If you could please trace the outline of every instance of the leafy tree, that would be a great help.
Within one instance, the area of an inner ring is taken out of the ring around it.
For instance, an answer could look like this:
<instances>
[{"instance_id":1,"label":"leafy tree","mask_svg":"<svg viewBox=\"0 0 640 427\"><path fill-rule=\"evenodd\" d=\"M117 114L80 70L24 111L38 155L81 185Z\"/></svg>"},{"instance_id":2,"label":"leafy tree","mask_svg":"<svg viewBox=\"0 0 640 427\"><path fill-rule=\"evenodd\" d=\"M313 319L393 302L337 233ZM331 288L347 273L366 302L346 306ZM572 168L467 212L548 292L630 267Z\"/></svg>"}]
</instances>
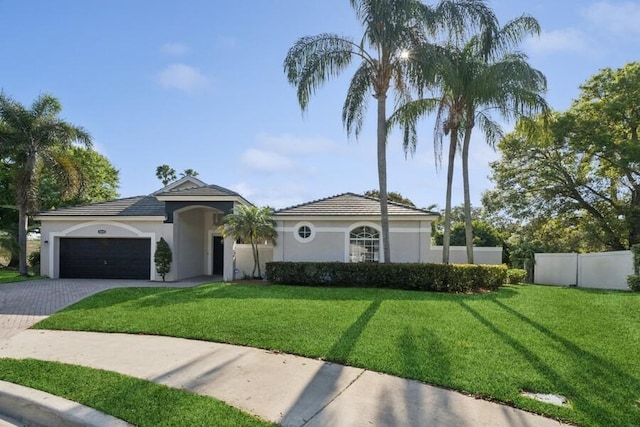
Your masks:
<instances>
[{"instance_id":1,"label":"leafy tree","mask_svg":"<svg viewBox=\"0 0 640 427\"><path fill-rule=\"evenodd\" d=\"M156 177L161 181L164 186L167 186L171 182L176 180L177 178L175 169L171 168L168 164L164 164L156 167Z\"/></svg>"},{"instance_id":2,"label":"leafy tree","mask_svg":"<svg viewBox=\"0 0 640 427\"><path fill-rule=\"evenodd\" d=\"M161 275L164 282L165 280L165 276L170 272L172 260L172 252L170 247L168 243L162 238L156 243L156 250L154 254L154 260L156 268L157 273Z\"/></svg>"},{"instance_id":3,"label":"leafy tree","mask_svg":"<svg viewBox=\"0 0 640 427\"><path fill-rule=\"evenodd\" d=\"M445 46L427 45L418 52L425 58L422 82L433 90L435 96L411 102L400 108L392 120L401 123L405 127L404 140L405 149L414 150L417 141L416 126L419 118L428 113L436 112L435 147L437 162L441 158L443 137L449 135L446 196L444 222L443 263L449 263L452 185L455 155L461 144L464 196L466 245L468 262L473 264L473 228L471 212L469 180L469 149L473 130L477 125L481 128L488 143L493 146L502 133L499 125L489 114L493 109L504 117L510 118L546 110L546 103L540 94L546 89L546 80L542 74L530 66L525 55L513 51L525 36L539 33L539 24L534 18L525 16L512 20L501 29L492 11L488 10L483 20L483 25L478 32L463 43L449 43Z\"/></svg>"},{"instance_id":4,"label":"leafy tree","mask_svg":"<svg viewBox=\"0 0 640 427\"><path fill-rule=\"evenodd\" d=\"M80 185L68 186L64 176L50 173L48 169L44 169L40 172L39 193L42 208L48 209L106 201L118 198L119 173L105 156L89 148L79 147L69 147L61 150L60 156L71 162L78 175L77 179Z\"/></svg>"},{"instance_id":5,"label":"leafy tree","mask_svg":"<svg viewBox=\"0 0 640 427\"><path fill-rule=\"evenodd\" d=\"M189 169L185 169L182 173L181 171L181 177L189 176L193 177L197 177L199 174L198 172L192 169L188 168Z\"/></svg>"},{"instance_id":6,"label":"leafy tree","mask_svg":"<svg viewBox=\"0 0 640 427\"><path fill-rule=\"evenodd\" d=\"M388 192L388 200L397 203L413 207L415 207L415 205L410 199L406 198L398 192ZM364 196L373 198L380 199L378 190L373 189L365 192Z\"/></svg>"},{"instance_id":7,"label":"leafy tree","mask_svg":"<svg viewBox=\"0 0 640 427\"><path fill-rule=\"evenodd\" d=\"M545 222L543 218L554 218L565 226L573 224L581 236L580 243L590 249L623 250L640 241L640 144L638 137L640 121L640 63L631 63L618 70L604 69L581 87L582 93L567 112L554 114L547 119L521 120L513 132L500 141L501 158L492 164L492 178L497 188L483 196L494 211L501 210L512 218L519 218L525 223Z\"/></svg>"},{"instance_id":8,"label":"leafy tree","mask_svg":"<svg viewBox=\"0 0 640 427\"><path fill-rule=\"evenodd\" d=\"M254 267L252 273L253 278L262 278L259 256L258 244L266 241L275 244L275 240L277 236L277 232L275 228L275 222L272 217L274 211L269 207L264 207L260 208L255 206L241 205L237 205L233 213L225 216L224 220L224 224L221 228L221 232L224 237L231 236L238 240L251 244L254 261Z\"/></svg>"},{"instance_id":9,"label":"leafy tree","mask_svg":"<svg viewBox=\"0 0 640 427\"><path fill-rule=\"evenodd\" d=\"M27 247L28 215L37 209L38 179L38 172L44 164L47 169L68 177L69 186L76 185L74 166L59 154L61 149L71 147L76 143L91 146L91 138L83 128L68 123L58 117L62 109L60 102L52 95L42 95L35 100L29 109L5 95L0 93L0 157L9 168L14 177L15 199L18 213L19 273L27 276Z\"/></svg>"},{"instance_id":10,"label":"leafy tree","mask_svg":"<svg viewBox=\"0 0 640 427\"><path fill-rule=\"evenodd\" d=\"M384 262L391 262L391 255L389 234L386 153L387 136L389 129L387 125L387 95L392 87L398 99L407 99L412 70L416 64L416 60L408 54L414 45L426 39L428 33L433 34L445 28L461 33L470 19L486 9L484 2L479 0L441 1L434 7L427 6L418 0L350 0L351 5L363 27L364 33L361 41L355 41L348 37L327 33L299 38L288 52L284 62L284 69L289 82L297 88L297 96L302 110L306 110L311 95L327 80L338 75L349 67L355 59L360 61L350 84L342 112L342 119L348 134L354 133L357 138L361 130L370 94L376 100L377 134L377 154L383 250Z\"/></svg>"}]
</instances>

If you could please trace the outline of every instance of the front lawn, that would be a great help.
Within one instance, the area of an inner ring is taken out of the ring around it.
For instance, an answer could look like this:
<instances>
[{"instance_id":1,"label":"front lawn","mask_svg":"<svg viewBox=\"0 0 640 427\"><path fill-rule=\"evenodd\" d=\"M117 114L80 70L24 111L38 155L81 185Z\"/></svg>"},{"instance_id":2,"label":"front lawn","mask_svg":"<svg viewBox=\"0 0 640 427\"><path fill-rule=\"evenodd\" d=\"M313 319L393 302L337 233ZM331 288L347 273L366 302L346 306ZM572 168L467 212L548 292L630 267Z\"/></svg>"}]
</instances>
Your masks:
<instances>
[{"instance_id":1,"label":"front lawn","mask_svg":"<svg viewBox=\"0 0 640 427\"><path fill-rule=\"evenodd\" d=\"M0 269L0 284L27 281L41 278L41 276L30 276L26 277L20 275L17 271L8 269Z\"/></svg>"},{"instance_id":2,"label":"front lawn","mask_svg":"<svg viewBox=\"0 0 640 427\"><path fill-rule=\"evenodd\" d=\"M640 426L640 294L535 286L507 286L491 294L458 295L377 289L352 289L210 284L188 289L128 288L110 290L86 299L39 323L37 328L155 334L240 344L314 357L388 373L475 394L585 426ZM521 390L560 394L569 398L569 407L561 408L520 396Z\"/></svg>"},{"instance_id":3,"label":"front lawn","mask_svg":"<svg viewBox=\"0 0 640 427\"><path fill-rule=\"evenodd\" d=\"M89 406L138 426L247 426L264 427L273 425L212 398L191 393L151 382L106 371L92 369L84 367L29 359L25 360L0 359L0 379L44 391Z\"/></svg>"}]
</instances>

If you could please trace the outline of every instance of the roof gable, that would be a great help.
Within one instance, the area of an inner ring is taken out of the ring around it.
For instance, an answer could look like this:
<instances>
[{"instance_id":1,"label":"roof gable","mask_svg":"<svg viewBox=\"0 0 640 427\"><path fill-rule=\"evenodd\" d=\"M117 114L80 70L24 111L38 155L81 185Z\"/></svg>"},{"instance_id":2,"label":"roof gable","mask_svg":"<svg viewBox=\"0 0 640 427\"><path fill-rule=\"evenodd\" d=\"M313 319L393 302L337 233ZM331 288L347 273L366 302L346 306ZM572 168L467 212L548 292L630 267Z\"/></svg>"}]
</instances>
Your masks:
<instances>
[{"instance_id":1,"label":"roof gable","mask_svg":"<svg viewBox=\"0 0 640 427\"><path fill-rule=\"evenodd\" d=\"M305 203L282 209L276 211L275 216L343 216L380 216L380 203L378 199L352 193L344 193L337 195ZM390 216L437 216L438 214L433 212L389 201L388 204L388 211Z\"/></svg>"},{"instance_id":2,"label":"roof gable","mask_svg":"<svg viewBox=\"0 0 640 427\"><path fill-rule=\"evenodd\" d=\"M152 193L154 195L159 194L170 191L175 190L185 189L197 187L206 186L206 183L192 176L187 175L177 180L172 182L166 186Z\"/></svg>"}]
</instances>

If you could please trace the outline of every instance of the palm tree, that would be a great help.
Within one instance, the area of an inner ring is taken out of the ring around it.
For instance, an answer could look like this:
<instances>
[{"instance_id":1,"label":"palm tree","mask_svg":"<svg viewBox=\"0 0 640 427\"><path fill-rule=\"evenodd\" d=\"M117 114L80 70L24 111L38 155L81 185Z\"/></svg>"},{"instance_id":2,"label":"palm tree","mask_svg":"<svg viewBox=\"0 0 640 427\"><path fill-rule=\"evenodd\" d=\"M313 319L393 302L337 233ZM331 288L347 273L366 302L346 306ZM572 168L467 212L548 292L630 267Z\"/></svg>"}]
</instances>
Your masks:
<instances>
[{"instance_id":1,"label":"palm tree","mask_svg":"<svg viewBox=\"0 0 640 427\"><path fill-rule=\"evenodd\" d=\"M177 179L176 175L176 171L167 164L163 164L156 168L156 177L161 181L164 186L166 186L171 182Z\"/></svg>"},{"instance_id":2,"label":"palm tree","mask_svg":"<svg viewBox=\"0 0 640 427\"><path fill-rule=\"evenodd\" d=\"M196 177L200 174L198 172L193 169L189 168L187 168L182 172L180 173L181 177L191 176L192 177Z\"/></svg>"},{"instance_id":3,"label":"palm tree","mask_svg":"<svg viewBox=\"0 0 640 427\"><path fill-rule=\"evenodd\" d=\"M265 241L274 244L278 233L275 229L275 222L272 217L274 211L269 207L260 207L245 205L237 205L233 211L235 212L224 217L224 225L221 227L222 237L231 236L246 243L247 242L251 244L254 261L254 268L252 272L252 277L262 278L259 256L258 244Z\"/></svg>"},{"instance_id":4,"label":"palm tree","mask_svg":"<svg viewBox=\"0 0 640 427\"><path fill-rule=\"evenodd\" d=\"M54 171L66 179L68 186L79 185L78 174L73 162L61 155L61 149L72 147L76 142L91 147L91 137L83 128L70 124L59 118L62 107L57 98L47 94L39 96L29 110L4 94L0 94L0 157L8 162L15 178L15 199L18 210L19 273L27 276L27 246L28 216L38 207L38 173L44 165L49 172Z\"/></svg>"},{"instance_id":5,"label":"palm tree","mask_svg":"<svg viewBox=\"0 0 640 427\"><path fill-rule=\"evenodd\" d=\"M327 80L338 75L356 59L361 61L351 80L342 112L342 119L348 134L360 135L369 94L376 100L377 114L377 155L383 251L384 262L391 262L389 234L386 153L386 145L388 133L386 103L389 89L393 88L397 99L408 99L414 59L408 54L413 46L426 41L426 36L447 28L455 32L463 32L471 19L482 15L487 8L483 0L442 0L435 7L431 7L418 0L349 0L364 30L363 40L356 42L350 38L328 33L300 38L287 53L284 63L284 69L289 82L297 88L297 97L303 112L307 108L310 96Z\"/></svg>"},{"instance_id":6,"label":"palm tree","mask_svg":"<svg viewBox=\"0 0 640 427\"><path fill-rule=\"evenodd\" d=\"M539 33L539 24L533 17L522 16L510 22L501 28L496 24L483 27L481 31L468 39L464 45L450 44L442 47L430 46L422 50L428 59L425 70L426 82L435 82L436 97L415 101L400 108L393 120L400 122L405 126L405 147L415 144L417 119L427 113L436 111L435 146L437 160L442 150L443 135L450 135L447 171L447 186L444 224L443 263L449 263L451 221L451 200L454 160L462 138L465 233L468 263L473 263L473 235L469 183L469 150L472 132L476 124L480 126L488 143L493 147L502 134L502 130L489 114L494 110L507 119L547 110L547 105L541 94L546 90L546 80L543 74L528 64L526 55L512 51L525 36Z\"/></svg>"}]
</instances>

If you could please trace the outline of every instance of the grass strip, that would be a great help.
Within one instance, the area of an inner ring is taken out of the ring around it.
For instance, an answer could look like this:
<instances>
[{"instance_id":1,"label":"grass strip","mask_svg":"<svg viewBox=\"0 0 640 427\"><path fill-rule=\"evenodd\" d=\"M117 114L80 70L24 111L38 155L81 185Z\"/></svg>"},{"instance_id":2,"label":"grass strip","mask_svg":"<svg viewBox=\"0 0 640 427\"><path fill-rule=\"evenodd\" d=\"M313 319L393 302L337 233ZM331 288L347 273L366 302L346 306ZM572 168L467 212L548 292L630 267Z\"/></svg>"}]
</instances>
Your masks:
<instances>
[{"instance_id":1,"label":"grass strip","mask_svg":"<svg viewBox=\"0 0 640 427\"><path fill-rule=\"evenodd\" d=\"M89 406L138 426L185 426L189 425L242 426L253 427L273 425L223 403L213 398L195 394L147 381L111 372L72 365L29 359L22 360L8 359L0 359L0 379L43 391Z\"/></svg>"}]
</instances>

